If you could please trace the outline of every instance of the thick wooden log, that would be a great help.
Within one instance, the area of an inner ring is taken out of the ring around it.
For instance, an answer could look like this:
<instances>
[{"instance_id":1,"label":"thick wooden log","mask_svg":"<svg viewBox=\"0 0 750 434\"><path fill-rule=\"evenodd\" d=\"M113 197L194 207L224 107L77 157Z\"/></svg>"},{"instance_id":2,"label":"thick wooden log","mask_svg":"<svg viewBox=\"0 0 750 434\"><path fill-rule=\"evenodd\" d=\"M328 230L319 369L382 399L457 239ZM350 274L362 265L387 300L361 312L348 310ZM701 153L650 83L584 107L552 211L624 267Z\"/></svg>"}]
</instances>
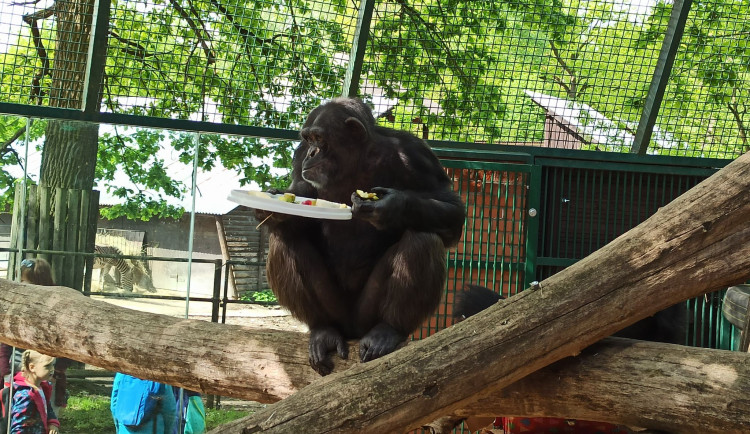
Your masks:
<instances>
[{"instance_id":1,"label":"thick wooden log","mask_svg":"<svg viewBox=\"0 0 750 434\"><path fill-rule=\"evenodd\" d=\"M264 402L278 401L320 377L307 365L307 335L299 332L266 331L144 313L93 300L67 288L24 285L0 280L0 341L38 350L51 355L68 357L105 368L209 393ZM750 392L749 354L693 348L609 338L583 351L579 357L565 359L456 412L452 416L461 418L473 415L514 415L575 417L663 429L667 425L676 432L728 433L750 429L748 399ZM337 369L345 369L353 363L342 362ZM222 427L218 432L231 432L232 427ZM485 383L486 390L494 390L494 385ZM65 315L59 315L57 309L64 309Z\"/></svg>"},{"instance_id":2,"label":"thick wooden log","mask_svg":"<svg viewBox=\"0 0 750 434\"><path fill-rule=\"evenodd\" d=\"M454 418L503 415L510 416L554 417L601 421L678 433L750 433L750 356L746 353L704 349L616 338L608 338L587 348L577 357L563 359L487 396L452 414Z\"/></svg>"},{"instance_id":3,"label":"thick wooden log","mask_svg":"<svg viewBox=\"0 0 750 434\"><path fill-rule=\"evenodd\" d=\"M56 357L66 357L112 371L124 372L142 378L155 380L209 394L235 397L266 403L275 402L286 397L319 377L308 364L307 338L304 334L220 324L147 313L120 307L87 297L70 288L17 284L0 278L0 342L37 350Z\"/></svg>"},{"instance_id":4,"label":"thick wooden log","mask_svg":"<svg viewBox=\"0 0 750 434\"><path fill-rule=\"evenodd\" d=\"M488 392L485 387L502 388L562 358L579 353L585 347L629 325L677 302L748 280L750 275L750 154L745 154L656 213L652 217L593 254L546 280L535 290L526 290L467 320L378 360L326 377L292 396L257 413L240 429L222 431L283 433L294 432L342 432L375 433L406 431L432 421L454 410L470 407L472 402Z\"/></svg>"}]
</instances>

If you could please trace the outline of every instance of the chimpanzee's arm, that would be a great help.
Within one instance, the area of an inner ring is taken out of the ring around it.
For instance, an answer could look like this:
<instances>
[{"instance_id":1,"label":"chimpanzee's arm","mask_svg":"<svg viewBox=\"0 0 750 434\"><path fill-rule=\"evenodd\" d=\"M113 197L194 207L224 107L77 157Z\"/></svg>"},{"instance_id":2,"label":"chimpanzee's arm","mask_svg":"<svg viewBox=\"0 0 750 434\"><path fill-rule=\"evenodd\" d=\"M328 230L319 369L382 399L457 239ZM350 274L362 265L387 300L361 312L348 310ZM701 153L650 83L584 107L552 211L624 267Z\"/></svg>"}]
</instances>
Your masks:
<instances>
[{"instance_id":1,"label":"chimpanzee's arm","mask_svg":"<svg viewBox=\"0 0 750 434\"><path fill-rule=\"evenodd\" d=\"M368 221L379 230L402 230L409 229L422 232L432 232L439 235L446 247L451 247L457 243L462 233L465 217L464 207L458 195L451 191L446 189L430 192L422 192L376 187L370 190L378 195L378 200L363 200L355 192L352 196L354 217Z\"/></svg>"}]
</instances>

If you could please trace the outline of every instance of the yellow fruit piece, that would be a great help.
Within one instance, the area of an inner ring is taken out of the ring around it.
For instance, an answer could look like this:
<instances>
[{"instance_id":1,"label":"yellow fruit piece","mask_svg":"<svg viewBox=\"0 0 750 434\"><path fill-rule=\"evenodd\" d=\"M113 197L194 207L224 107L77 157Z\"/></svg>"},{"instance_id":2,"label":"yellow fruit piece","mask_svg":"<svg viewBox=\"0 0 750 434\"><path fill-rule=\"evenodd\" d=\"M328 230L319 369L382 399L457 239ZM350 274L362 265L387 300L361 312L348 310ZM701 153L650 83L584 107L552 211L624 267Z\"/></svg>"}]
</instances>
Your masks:
<instances>
[{"instance_id":1,"label":"yellow fruit piece","mask_svg":"<svg viewBox=\"0 0 750 434\"><path fill-rule=\"evenodd\" d=\"M296 195L292 193L284 193L283 195L278 197L278 199L285 202L294 203L296 198Z\"/></svg>"},{"instance_id":2,"label":"yellow fruit piece","mask_svg":"<svg viewBox=\"0 0 750 434\"><path fill-rule=\"evenodd\" d=\"M376 193L366 192L358 189L357 188L356 193L360 198L367 200L371 200L375 201L379 199Z\"/></svg>"}]
</instances>

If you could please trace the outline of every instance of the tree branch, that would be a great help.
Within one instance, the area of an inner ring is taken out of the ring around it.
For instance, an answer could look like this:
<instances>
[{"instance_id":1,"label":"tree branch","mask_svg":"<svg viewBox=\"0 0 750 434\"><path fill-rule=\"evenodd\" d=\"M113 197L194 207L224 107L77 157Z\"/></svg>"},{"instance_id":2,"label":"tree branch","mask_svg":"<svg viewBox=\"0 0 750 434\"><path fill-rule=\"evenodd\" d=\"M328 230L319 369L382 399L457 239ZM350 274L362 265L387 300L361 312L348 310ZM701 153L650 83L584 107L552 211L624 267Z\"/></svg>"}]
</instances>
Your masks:
<instances>
[{"instance_id":1,"label":"tree branch","mask_svg":"<svg viewBox=\"0 0 750 434\"><path fill-rule=\"evenodd\" d=\"M175 8L179 14L188 24L197 38L207 58L207 66L216 63L216 56L209 44L210 38L205 29L205 25L202 21L198 14L192 6L190 6L193 17L175 0L170 0L170 4Z\"/></svg>"},{"instance_id":2,"label":"tree branch","mask_svg":"<svg viewBox=\"0 0 750 434\"><path fill-rule=\"evenodd\" d=\"M33 42L42 65L41 69L36 72L32 78L32 83L30 95L30 99L38 105L42 104L45 95L42 89L41 79L46 75L51 77L50 61L49 57L42 41L43 41L37 22L39 20L48 18L54 15L57 10L56 3L49 7L23 16L23 21L30 26Z\"/></svg>"}]
</instances>

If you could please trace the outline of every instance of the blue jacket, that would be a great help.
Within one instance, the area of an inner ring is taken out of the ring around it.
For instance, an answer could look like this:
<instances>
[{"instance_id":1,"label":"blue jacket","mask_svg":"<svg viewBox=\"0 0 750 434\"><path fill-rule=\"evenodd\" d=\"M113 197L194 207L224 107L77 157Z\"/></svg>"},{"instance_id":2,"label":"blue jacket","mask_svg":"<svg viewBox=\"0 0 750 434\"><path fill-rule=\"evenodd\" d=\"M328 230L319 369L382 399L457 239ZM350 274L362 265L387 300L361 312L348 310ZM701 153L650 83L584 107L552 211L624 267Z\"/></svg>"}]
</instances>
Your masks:
<instances>
[{"instance_id":1,"label":"blue jacket","mask_svg":"<svg viewBox=\"0 0 750 434\"><path fill-rule=\"evenodd\" d=\"M117 434L172 434L176 421L177 414L176 403L172 389L170 385L161 384L156 397L161 401L157 408L156 414L152 415L145 421L136 427L132 426L127 426L115 419L114 421ZM118 400L120 391L119 386L124 374L117 373L114 378L110 407L114 415L114 410Z\"/></svg>"}]
</instances>

